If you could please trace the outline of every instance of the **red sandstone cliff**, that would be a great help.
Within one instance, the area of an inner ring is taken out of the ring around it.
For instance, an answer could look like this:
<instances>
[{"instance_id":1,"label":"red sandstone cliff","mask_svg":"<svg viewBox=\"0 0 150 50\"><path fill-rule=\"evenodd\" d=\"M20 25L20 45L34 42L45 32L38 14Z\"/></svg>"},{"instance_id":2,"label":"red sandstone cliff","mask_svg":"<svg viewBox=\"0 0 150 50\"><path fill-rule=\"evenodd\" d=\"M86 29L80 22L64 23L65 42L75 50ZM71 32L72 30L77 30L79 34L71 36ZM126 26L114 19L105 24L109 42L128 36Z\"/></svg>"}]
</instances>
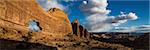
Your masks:
<instances>
[{"instance_id":1,"label":"red sandstone cliff","mask_svg":"<svg viewBox=\"0 0 150 50\"><path fill-rule=\"evenodd\" d=\"M65 36L70 33L72 33L72 28L69 20L67 16L62 10L54 8L50 9L49 12L44 11L41 7L41 6L38 5L35 0L0 0L0 37L1 39L5 39L21 41L26 41L30 42L39 43L47 42L47 40L50 41L48 40L53 40L57 38L61 38ZM29 22L32 20L36 20L41 28L41 31L39 32L34 32L30 33L29 30ZM45 43L43 44L47 44L49 43Z\"/></svg>"}]
</instances>

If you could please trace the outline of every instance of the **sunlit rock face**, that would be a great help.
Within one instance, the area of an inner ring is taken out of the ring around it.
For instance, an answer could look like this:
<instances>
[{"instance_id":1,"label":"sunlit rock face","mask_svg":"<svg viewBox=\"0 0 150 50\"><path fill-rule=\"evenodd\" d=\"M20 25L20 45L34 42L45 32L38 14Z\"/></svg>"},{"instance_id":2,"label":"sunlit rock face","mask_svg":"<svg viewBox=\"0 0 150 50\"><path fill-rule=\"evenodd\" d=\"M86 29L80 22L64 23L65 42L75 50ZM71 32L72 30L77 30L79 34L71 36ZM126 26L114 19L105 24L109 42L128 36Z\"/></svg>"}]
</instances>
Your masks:
<instances>
[{"instance_id":1,"label":"sunlit rock face","mask_svg":"<svg viewBox=\"0 0 150 50\"><path fill-rule=\"evenodd\" d=\"M72 29L71 24L68 18L68 16L64 11L57 8L51 8L48 12L49 15L53 16L54 19L58 19L55 21L54 22L55 25L50 27L52 27L52 28L56 25L57 26L58 24L58 27L55 27L59 29L55 29L58 31L55 31L59 33L59 31L61 35L63 32L63 34L67 33L65 34L72 33ZM49 23L51 23L50 21Z\"/></svg>"},{"instance_id":2,"label":"sunlit rock face","mask_svg":"<svg viewBox=\"0 0 150 50\"><path fill-rule=\"evenodd\" d=\"M48 39L51 40L49 39L61 38L70 33L72 33L72 28L69 20L67 16L62 10L55 8L50 9L49 12L44 11L38 3L34 0L0 0L0 38L5 39L7 39L21 41L38 42L38 43L40 42L41 43L47 41ZM30 26L30 21L35 21L37 22L36 25L34 25ZM41 31L32 31L34 30L32 29L37 30L35 29L39 30ZM32 27L33 26L35 27ZM38 29L37 28L38 26ZM41 39L43 40L40 40Z\"/></svg>"}]
</instances>

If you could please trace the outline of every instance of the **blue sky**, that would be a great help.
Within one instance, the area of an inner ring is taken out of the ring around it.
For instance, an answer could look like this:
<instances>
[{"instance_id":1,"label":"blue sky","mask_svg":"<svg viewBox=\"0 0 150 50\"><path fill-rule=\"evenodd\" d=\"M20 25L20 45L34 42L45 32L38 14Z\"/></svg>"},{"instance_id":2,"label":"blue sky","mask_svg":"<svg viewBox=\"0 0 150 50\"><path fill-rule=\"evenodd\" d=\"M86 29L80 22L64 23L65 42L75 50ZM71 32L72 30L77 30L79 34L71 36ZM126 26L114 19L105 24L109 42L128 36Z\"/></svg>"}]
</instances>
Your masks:
<instances>
[{"instance_id":1,"label":"blue sky","mask_svg":"<svg viewBox=\"0 0 150 50\"><path fill-rule=\"evenodd\" d=\"M149 29L148 32L150 32L150 24L149 19L150 21L149 8L149 0L105 0L108 2L106 2L102 0L101 1L95 0L96 1L90 0L52 0L52 2L48 2L45 0L44 2L39 0L37 0L39 4L40 3L41 4L43 8L47 10L47 9L55 7L59 8L65 11L68 15L68 17L71 22L76 19L78 19L81 25L82 25L86 28L90 30L91 28L97 30L96 32L119 32L117 31L121 32L123 28L123 32L125 29L125 32L132 29L133 30L137 32L140 30L136 28L141 28L141 30L140 31L144 29L144 31L148 29ZM136 16L139 17L135 20L127 19L128 17L126 19L116 20L115 18L119 18L118 17L120 14L120 12L126 13L122 15L127 15L127 17L130 13L136 17ZM95 14L95 10L94 12L90 10L88 11L84 11L84 9L92 9L94 7L94 8L97 7L95 8L99 7L97 8L99 9L97 10ZM109 26L113 24L114 23L110 23L114 21L114 18L116 22L116 23L120 25L116 26ZM107 20L104 20L106 22L100 21L98 20L102 20L104 19L103 18ZM85 1L87 6L86 6L82 3ZM96 15L97 16L93 18L92 15ZM89 21L87 20L89 17L91 21ZM81 8L82 6L88 8ZM121 23L117 21L119 21L124 21ZM87 14L91 12L92 12L92 14ZM98 19L93 19L95 18L100 18ZM95 27L94 26L97 26L97 28ZM100 4L97 6L98 5L95 4ZM96 22L95 23L95 24L92 23ZM93 5L95 6L90 6ZM135 27L134 29L132 28ZM110 13L109 11L110 9ZM92 24L93 26L91 26ZM117 26L117 30L116 28ZM91 20L92 19L94 20ZM89 24L86 24L87 23ZM89 26L86 26L87 25ZM102 26L103 25L105 26ZM118 30L119 29L121 30ZM98 13L97 12L98 11Z\"/></svg>"},{"instance_id":2,"label":"blue sky","mask_svg":"<svg viewBox=\"0 0 150 50\"><path fill-rule=\"evenodd\" d=\"M121 12L119 11L130 12L135 12L139 18L140 19L138 19L134 21L129 21L128 23L124 23L124 24L120 26L128 26L139 25L146 24L150 24L148 21L150 20L149 11L149 2L144 0L145 1L111 1L113 0L109 1L109 0L108 1L109 4L107 8L111 10L111 13L108 15L112 16L110 15L116 16ZM84 21L84 17L85 17L82 11L80 11L78 7L80 4L81 3L83 2L79 1L77 2L63 3L65 5L70 4L74 5L69 7L71 12L69 12L69 18L71 22L76 18L80 20L81 24L83 19Z\"/></svg>"},{"instance_id":3,"label":"blue sky","mask_svg":"<svg viewBox=\"0 0 150 50\"><path fill-rule=\"evenodd\" d=\"M118 27L128 27L137 26L135 27L139 26L140 27L142 25L150 25L150 21L149 8L149 1L147 0L143 0L139 1L135 0L136 1L109 1L108 9L112 9L112 12L108 15L117 15L119 12L120 11L130 12L131 11L136 13L138 17L138 19L134 21L128 21L128 22L121 25ZM147 31L150 32L150 30Z\"/></svg>"},{"instance_id":4,"label":"blue sky","mask_svg":"<svg viewBox=\"0 0 150 50\"><path fill-rule=\"evenodd\" d=\"M149 16L150 18L149 13L149 2L145 1L109 1L108 9L112 9L112 13L111 11L110 15L115 15L119 14L119 10L120 11L130 12L131 11L136 13L139 18L140 19L138 19L134 21L130 21L120 26L126 26L139 25L146 24L150 24L148 21L150 20Z\"/></svg>"}]
</instances>

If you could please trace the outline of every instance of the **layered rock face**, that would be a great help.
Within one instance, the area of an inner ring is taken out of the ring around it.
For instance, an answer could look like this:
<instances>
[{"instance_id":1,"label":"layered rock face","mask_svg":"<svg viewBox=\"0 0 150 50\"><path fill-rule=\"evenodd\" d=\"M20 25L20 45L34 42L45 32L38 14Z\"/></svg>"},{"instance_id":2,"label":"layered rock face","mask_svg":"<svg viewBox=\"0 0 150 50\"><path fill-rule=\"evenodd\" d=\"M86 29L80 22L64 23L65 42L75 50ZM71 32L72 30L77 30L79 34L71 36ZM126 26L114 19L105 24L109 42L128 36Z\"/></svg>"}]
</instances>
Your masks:
<instances>
[{"instance_id":1,"label":"layered rock face","mask_svg":"<svg viewBox=\"0 0 150 50\"><path fill-rule=\"evenodd\" d=\"M70 33L72 33L72 28L69 20L67 16L62 10L54 8L50 9L49 12L44 11L38 4L35 0L0 0L0 38L2 39L6 39L20 41L25 41L39 43L47 42L47 40L53 40L57 38L61 38L65 36ZM40 27L40 31L36 32L31 32L30 29L29 24L30 26L30 21L36 21L37 23L37 25L35 28L34 24L31 24L32 27L33 25L33 29L37 29L36 27Z\"/></svg>"}]
</instances>

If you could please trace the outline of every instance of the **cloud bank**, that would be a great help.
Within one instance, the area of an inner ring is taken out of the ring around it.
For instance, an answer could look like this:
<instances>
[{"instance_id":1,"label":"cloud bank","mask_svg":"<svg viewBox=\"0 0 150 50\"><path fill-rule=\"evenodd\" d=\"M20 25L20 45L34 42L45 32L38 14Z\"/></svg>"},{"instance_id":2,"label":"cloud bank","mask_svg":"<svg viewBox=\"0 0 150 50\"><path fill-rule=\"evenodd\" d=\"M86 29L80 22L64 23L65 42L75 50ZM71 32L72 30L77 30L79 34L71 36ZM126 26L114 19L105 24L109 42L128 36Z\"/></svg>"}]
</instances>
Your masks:
<instances>
[{"instance_id":1,"label":"cloud bank","mask_svg":"<svg viewBox=\"0 0 150 50\"><path fill-rule=\"evenodd\" d=\"M59 3L59 0L35 0L45 9L43 10L47 11L51 8L58 8L62 10L66 9L65 8L62 4Z\"/></svg>"},{"instance_id":2,"label":"cloud bank","mask_svg":"<svg viewBox=\"0 0 150 50\"><path fill-rule=\"evenodd\" d=\"M150 32L150 25L139 25L141 26L137 26L125 27L116 27L112 30L115 32L139 32L137 33L144 32Z\"/></svg>"},{"instance_id":3,"label":"cloud bank","mask_svg":"<svg viewBox=\"0 0 150 50\"><path fill-rule=\"evenodd\" d=\"M117 26L128 21L129 20L136 20L138 18L136 14L132 12L128 13L128 14L124 12L120 12L121 14L117 16L108 16L108 15L111 11L112 10L107 10L107 4L108 6L107 0L86 0L88 1L83 1L83 3L80 7L81 10L85 13L87 17L86 16L86 21L84 25L85 25L85 27L89 30L87 31L93 32L97 32L106 31L110 30L113 26Z\"/></svg>"}]
</instances>

